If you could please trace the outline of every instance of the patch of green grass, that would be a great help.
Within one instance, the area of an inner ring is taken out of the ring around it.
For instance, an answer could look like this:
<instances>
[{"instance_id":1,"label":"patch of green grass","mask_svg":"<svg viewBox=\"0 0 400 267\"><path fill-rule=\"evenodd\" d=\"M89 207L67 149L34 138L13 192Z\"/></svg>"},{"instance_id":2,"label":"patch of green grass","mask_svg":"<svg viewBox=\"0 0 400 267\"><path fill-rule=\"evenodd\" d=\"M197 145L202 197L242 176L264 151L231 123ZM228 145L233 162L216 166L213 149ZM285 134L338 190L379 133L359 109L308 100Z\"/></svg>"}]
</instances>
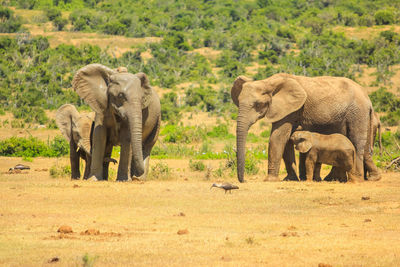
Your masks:
<instances>
[{"instance_id":1,"label":"patch of green grass","mask_svg":"<svg viewBox=\"0 0 400 267\"><path fill-rule=\"evenodd\" d=\"M56 178L62 178L67 177L71 175L71 169L70 165L60 165L56 164L56 165L51 166L49 170L50 174L51 177Z\"/></svg>"},{"instance_id":2,"label":"patch of green grass","mask_svg":"<svg viewBox=\"0 0 400 267\"><path fill-rule=\"evenodd\" d=\"M193 171L203 171L205 170L205 166L203 162L201 161L194 161L190 160L189 163L189 168Z\"/></svg>"}]
</instances>

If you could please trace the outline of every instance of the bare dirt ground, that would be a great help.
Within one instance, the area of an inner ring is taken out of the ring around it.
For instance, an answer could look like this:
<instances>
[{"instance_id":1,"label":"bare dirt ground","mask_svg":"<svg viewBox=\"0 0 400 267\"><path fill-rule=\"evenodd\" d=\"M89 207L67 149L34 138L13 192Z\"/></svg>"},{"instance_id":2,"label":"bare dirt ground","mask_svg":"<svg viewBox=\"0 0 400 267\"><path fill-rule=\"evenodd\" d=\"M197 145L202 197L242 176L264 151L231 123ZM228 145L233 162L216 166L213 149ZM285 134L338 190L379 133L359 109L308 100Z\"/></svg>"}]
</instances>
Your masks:
<instances>
[{"instance_id":1,"label":"bare dirt ground","mask_svg":"<svg viewBox=\"0 0 400 267\"><path fill-rule=\"evenodd\" d=\"M2 158L0 162L0 265L27 266L49 265L72 266L94 261L95 266L117 266L136 265L181 266L185 265L208 266L240 265L247 266L317 266L322 263L334 266L398 266L400 262L400 193L400 173L384 173L381 181L356 184L293 182L264 183L262 175L250 177L247 183L239 184L230 176L220 179L238 184L240 189L227 194L210 186L214 179L207 181L202 178L193 176L187 167L188 162L184 160L165 160L175 173L169 180L125 183L105 182L71 181L67 178L51 178L47 169L57 161L67 164L68 158L50 159L37 158L32 162L22 162L31 166L31 170L16 174L5 174L9 167L21 162L18 158ZM63 225L65 233L57 231Z\"/></svg>"}]
</instances>

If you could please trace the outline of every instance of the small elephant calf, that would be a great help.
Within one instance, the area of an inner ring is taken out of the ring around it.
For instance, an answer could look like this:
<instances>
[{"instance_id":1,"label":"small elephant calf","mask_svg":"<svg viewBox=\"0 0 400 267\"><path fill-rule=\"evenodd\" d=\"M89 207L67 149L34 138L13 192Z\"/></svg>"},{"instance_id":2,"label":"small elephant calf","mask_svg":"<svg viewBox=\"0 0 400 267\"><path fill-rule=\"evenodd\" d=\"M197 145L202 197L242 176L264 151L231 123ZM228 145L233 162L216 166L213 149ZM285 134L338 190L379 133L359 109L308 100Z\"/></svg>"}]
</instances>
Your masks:
<instances>
[{"instance_id":1,"label":"small elephant calf","mask_svg":"<svg viewBox=\"0 0 400 267\"><path fill-rule=\"evenodd\" d=\"M338 167L347 172L348 176L348 179L351 179L351 175L354 171L356 154L354 146L348 138L341 134L333 134L327 135L306 131L297 131L292 134L291 138L297 150L301 153L305 153L306 155L305 165L306 169L306 176L308 181L316 180L321 182L320 173L321 164L326 164Z\"/></svg>"}]
</instances>

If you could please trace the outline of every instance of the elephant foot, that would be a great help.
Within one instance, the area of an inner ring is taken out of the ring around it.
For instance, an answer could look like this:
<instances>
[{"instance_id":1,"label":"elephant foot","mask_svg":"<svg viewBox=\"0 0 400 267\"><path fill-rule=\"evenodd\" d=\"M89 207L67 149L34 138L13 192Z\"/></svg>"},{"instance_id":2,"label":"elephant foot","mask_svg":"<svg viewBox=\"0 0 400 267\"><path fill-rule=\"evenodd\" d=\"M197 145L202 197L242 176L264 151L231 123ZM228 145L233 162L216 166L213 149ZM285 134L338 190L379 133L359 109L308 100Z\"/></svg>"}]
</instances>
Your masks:
<instances>
[{"instance_id":1,"label":"elephant foot","mask_svg":"<svg viewBox=\"0 0 400 267\"><path fill-rule=\"evenodd\" d=\"M119 182L127 182L132 181L132 179L127 177L117 177L116 181Z\"/></svg>"},{"instance_id":2,"label":"elephant foot","mask_svg":"<svg viewBox=\"0 0 400 267\"><path fill-rule=\"evenodd\" d=\"M382 178L380 174L381 173L372 173L374 174L369 174L371 175L367 177L367 180L370 181L378 181Z\"/></svg>"},{"instance_id":3,"label":"elephant foot","mask_svg":"<svg viewBox=\"0 0 400 267\"><path fill-rule=\"evenodd\" d=\"M280 181L279 177L278 176L268 175L264 180L264 182L276 182Z\"/></svg>"},{"instance_id":4,"label":"elephant foot","mask_svg":"<svg viewBox=\"0 0 400 267\"><path fill-rule=\"evenodd\" d=\"M319 177L314 177L313 180L315 182L320 182L323 180Z\"/></svg>"},{"instance_id":5,"label":"elephant foot","mask_svg":"<svg viewBox=\"0 0 400 267\"><path fill-rule=\"evenodd\" d=\"M359 183L364 181L364 177L359 175L349 174L348 177L347 182L350 183Z\"/></svg>"},{"instance_id":6,"label":"elephant foot","mask_svg":"<svg viewBox=\"0 0 400 267\"><path fill-rule=\"evenodd\" d=\"M94 176L92 176L88 178L87 181L89 181L93 182L100 181Z\"/></svg>"},{"instance_id":7,"label":"elephant foot","mask_svg":"<svg viewBox=\"0 0 400 267\"><path fill-rule=\"evenodd\" d=\"M282 180L285 181L299 181L298 177L295 175L288 175Z\"/></svg>"}]
</instances>

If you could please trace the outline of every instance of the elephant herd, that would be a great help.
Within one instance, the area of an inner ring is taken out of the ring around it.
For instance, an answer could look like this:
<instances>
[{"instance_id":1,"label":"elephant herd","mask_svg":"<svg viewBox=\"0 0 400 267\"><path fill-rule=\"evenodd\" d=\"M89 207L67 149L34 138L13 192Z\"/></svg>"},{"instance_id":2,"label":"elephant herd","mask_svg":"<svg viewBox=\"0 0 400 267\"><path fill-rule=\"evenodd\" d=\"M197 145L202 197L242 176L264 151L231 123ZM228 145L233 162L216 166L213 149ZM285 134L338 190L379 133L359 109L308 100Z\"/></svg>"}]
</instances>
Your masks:
<instances>
[{"instance_id":1,"label":"elephant herd","mask_svg":"<svg viewBox=\"0 0 400 267\"><path fill-rule=\"evenodd\" d=\"M237 147L237 174L240 182L244 182L245 147L248 130L255 122L262 118L272 123L268 152L268 181L277 181L282 157L287 171L286 180L321 180L319 171L322 163L333 165L332 170L325 180L334 180L358 182L366 180L380 180L380 174L372 159L373 145L377 129L380 136L380 122L373 109L370 99L361 86L349 79L338 77L306 77L280 73L263 80L254 81L244 76L240 76L234 81L231 91L231 97L238 110L236 135ZM94 111L94 117L79 114L74 105L66 104L57 110L56 121L61 131L70 144L71 178L80 179L79 158L86 160L84 179L99 180L107 180L109 163L117 161L111 158L113 146L121 146L117 177L117 181L126 181L136 177L144 179L147 175L151 150L157 140L161 122L161 109L159 97L149 83L145 73L130 74L125 68L112 69L99 64L90 64L77 71L72 82L73 88L78 94ZM296 172L295 146L300 153L299 160L299 176Z\"/></svg>"}]
</instances>

